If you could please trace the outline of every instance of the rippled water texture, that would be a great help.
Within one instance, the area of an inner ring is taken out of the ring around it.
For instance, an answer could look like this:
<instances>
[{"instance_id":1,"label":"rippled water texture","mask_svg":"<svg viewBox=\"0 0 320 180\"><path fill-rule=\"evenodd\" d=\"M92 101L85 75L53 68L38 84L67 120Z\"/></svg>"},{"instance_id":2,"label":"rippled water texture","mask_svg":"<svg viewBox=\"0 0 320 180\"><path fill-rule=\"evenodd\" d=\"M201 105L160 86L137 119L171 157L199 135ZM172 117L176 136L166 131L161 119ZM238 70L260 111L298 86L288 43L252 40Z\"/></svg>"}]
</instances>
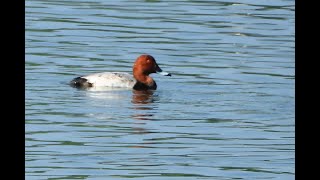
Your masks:
<instances>
[{"instance_id":1,"label":"rippled water texture","mask_svg":"<svg viewBox=\"0 0 320 180\"><path fill-rule=\"evenodd\" d=\"M216 179L220 180L235 179L294 179L294 150L295 104L294 100L295 64L294 44L295 40L294 21L295 5L293 0L242 0L208 1L112 0L26 0L26 7L26 161L26 179L179 179ZM173 77L163 77L156 74L152 75L159 87L155 92L138 92L123 89L111 90L78 90L67 85L72 78L96 72L110 71L131 72L132 65L136 57L143 53L148 53L154 56L163 70L172 73Z\"/></svg>"}]
</instances>

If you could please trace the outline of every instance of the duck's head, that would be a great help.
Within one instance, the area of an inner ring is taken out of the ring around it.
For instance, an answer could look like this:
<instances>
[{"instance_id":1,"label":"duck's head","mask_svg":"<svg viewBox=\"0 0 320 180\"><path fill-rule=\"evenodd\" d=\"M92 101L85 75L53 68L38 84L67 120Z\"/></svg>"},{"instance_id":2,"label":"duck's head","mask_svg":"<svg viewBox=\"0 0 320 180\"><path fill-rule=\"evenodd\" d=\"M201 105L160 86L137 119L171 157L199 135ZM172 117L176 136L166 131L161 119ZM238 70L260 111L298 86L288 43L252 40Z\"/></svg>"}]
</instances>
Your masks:
<instances>
[{"instance_id":1,"label":"duck's head","mask_svg":"<svg viewBox=\"0 0 320 180\"><path fill-rule=\"evenodd\" d=\"M138 76L147 76L152 73L157 73L166 76L171 76L171 74L163 71L162 70L158 65L155 60L151 55L143 54L144 55L140 55L136 60L133 66L133 74L135 78Z\"/></svg>"}]
</instances>

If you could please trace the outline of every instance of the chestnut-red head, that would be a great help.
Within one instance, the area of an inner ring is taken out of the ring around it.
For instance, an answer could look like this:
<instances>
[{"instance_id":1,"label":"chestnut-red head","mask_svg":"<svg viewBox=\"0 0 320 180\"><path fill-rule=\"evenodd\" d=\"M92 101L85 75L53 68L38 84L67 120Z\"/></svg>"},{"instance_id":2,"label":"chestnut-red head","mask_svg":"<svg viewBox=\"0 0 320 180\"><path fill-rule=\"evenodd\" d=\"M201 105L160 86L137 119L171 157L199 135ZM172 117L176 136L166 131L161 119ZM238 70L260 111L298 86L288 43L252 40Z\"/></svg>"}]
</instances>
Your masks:
<instances>
[{"instance_id":1,"label":"chestnut-red head","mask_svg":"<svg viewBox=\"0 0 320 180\"><path fill-rule=\"evenodd\" d=\"M169 73L163 72L156 62L154 58L150 55L145 54L141 55L136 59L136 60L133 66L133 74L135 78L139 76L147 76L152 73L158 73L165 76L171 76L171 74Z\"/></svg>"}]
</instances>

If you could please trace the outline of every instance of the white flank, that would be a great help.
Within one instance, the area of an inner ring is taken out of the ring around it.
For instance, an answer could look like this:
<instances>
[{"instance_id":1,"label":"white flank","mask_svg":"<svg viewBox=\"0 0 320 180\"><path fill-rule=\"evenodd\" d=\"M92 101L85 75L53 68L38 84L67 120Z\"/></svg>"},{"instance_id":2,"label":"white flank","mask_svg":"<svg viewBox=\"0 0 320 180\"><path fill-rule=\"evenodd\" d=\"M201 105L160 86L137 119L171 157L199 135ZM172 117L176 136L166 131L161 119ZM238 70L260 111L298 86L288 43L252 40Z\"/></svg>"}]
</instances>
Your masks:
<instances>
[{"instance_id":1,"label":"white flank","mask_svg":"<svg viewBox=\"0 0 320 180\"><path fill-rule=\"evenodd\" d=\"M88 80L88 82L93 84L93 87L113 87L128 88L132 88L134 85L136 81L131 74L122 72L101 72L103 73L99 73L91 74L86 76L82 76L82 78L84 78Z\"/></svg>"}]
</instances>

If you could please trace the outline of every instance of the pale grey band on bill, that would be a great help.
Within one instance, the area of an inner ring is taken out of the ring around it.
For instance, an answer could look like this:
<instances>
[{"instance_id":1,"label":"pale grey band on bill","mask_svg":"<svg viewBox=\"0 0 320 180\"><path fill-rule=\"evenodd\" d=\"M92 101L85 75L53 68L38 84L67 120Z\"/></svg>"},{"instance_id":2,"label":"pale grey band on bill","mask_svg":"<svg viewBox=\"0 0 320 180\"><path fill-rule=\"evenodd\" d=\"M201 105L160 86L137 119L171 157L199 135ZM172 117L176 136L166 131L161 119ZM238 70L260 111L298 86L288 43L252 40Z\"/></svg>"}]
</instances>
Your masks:
<instances>
[{"instance_id":1,"label":"pale grey band on bill","mask_svg":"<svg viewBox=\"0 0 320 180\"><path fill-rule=\"evenodd\" d=\"M171 76L171 74L167 72L161 71L163 72L158 72L156 73L164 76Z\"/></svg>"}]
</instances>

